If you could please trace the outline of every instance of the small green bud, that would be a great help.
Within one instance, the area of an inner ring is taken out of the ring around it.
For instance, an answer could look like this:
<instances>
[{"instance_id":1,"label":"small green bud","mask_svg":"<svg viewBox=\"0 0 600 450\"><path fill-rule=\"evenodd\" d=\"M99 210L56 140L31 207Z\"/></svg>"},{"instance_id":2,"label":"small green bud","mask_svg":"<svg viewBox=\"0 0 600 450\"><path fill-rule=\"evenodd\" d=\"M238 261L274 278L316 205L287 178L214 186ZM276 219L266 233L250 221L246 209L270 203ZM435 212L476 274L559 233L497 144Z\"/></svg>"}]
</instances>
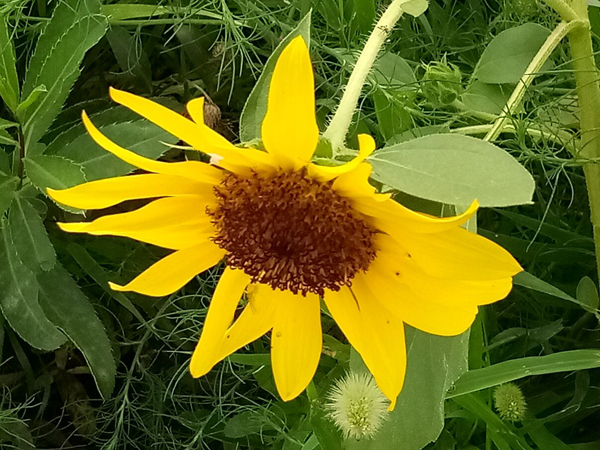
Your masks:
<instances>
[{"instance_id":1,"label":"small green bud","mask_svg":"<svg viewBox=\"0 0 600 450\"><path fill-rule=\"evenodd\" d=\"M432 62L425 67L425 73L421 81L421 89L428 101L432 103L435 107L439 107L448 105L455 101L462 92L461 75L460 69L455 65L446 62L445 59L440 62Z\"/></svg>"},{"instance_id":2,"label":"small green bud","mask_svg":"<svg viewBox=\"0 0 600 450\"><path fill-rule=\"evenodd\" d=\"M495 389L493 394L495 406L502 420L513 422L522 420L527 408L527 405L523 393L517 385L513 383L509 383L499 386Z\"/></svg>"},{"instance_id":3,"label":"small green bud","mask_svg":"<svg viewBox=\"0 0 600 450\"><path fill-rule=\"evenodd\" d=\"M346 376L338 381L329 393L325 407L328 411L328 416L342 432L346 438L360 439L373 437L383 424L387 416L388 401L377 386L372 376L367 373L361 373L349 372Z\"/></svg>"}]
</instances>

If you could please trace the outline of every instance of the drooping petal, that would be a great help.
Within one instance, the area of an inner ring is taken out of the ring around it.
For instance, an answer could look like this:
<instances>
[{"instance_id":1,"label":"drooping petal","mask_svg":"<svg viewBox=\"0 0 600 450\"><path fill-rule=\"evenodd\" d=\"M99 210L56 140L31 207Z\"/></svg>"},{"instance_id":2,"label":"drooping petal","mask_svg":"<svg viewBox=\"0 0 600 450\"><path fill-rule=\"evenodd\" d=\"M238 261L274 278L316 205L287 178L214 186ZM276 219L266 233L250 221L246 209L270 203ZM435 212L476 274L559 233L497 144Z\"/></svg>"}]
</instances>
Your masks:
<instances>
[{"instance_id":1,"label":"drooping petal","mask_svg":"<svg viewBox=\"0 0 600 450\"><path fill-rule=\"evenodd\" d=\"M191 359L190 370L192 376L196 378L205 375L222 358L221 349L226 333L232 322L241 297L250 281L250 277L240 270L226 267L220 279L212 299L203 327L200 339Z\"/></svg>"},{"instance_id":2,"label":"drooping petal","mask_svg":"<svg viewBox=\"0 0 600 450\"><path fill-rule=\"evenodd\" d=\"M193 377L199 377L206 373L217 363L239 349L259 338L269 331L273 326L275 314L278 306L270 288L264 285L250 285L248 289L248 303L239 317L226 331L210 353L206 357L200 353L202 349L199 344L194 353L191 369Z\"/></svg>"},{"instance_id":3,"label":"drooping petal","mask_svg":"<svg viewBox=\"0 0 600 450\"><path fill-rule=\"evenodd\" d=\"M188 196L162 198L154 201L145 206L134 211L104 216L90 222L58 223L59 227L64 231L76 233L85 233L95 235L109 235L126 237L170 249L177 250L196 245L206 240L216 232L210 218L206 213L206 205L213 201L211 194L206 197L192 195Z\"/></svg>"},{"instance_id":4,"label":"drooping petal","mask_svg":"<svg viewBox=\"0 0 600 450\"><path fill-rule=\"evenodd\" d=\"M432 276L443 278L454 278L460 280L497 280L513 276L523 270L511 254L499 245L479 235L470 232L462 228L455 228L436 233L424 234L405 231L397 231L389 234L405 251L407 256L414 259L415 263L427 273Z\"/></svg>"},{"instance_id":5,"label":"drooping petal","mask_svg":"<svg viewBox=\"0 0 600 450\"><path fill-rule=\"evenodd\" d=\"M407 252L398 245L389 235L377 235L376 244L380 250L371 265L368 273L377 272L380 276L404 285L420 298L432 303L450 307L460 307L489 304L505 298L512 288L512 278L508 276L500 279L486 280L463 280L455 278L439 278L430 275L417 264L414 258L407 257Z\"/></svg>"},{"instance_id":6,"label":"drooping petal","mask_svg":"<svg viewBox=\"0 0 600 450\"><path fill-rule=\"evenodd\" d=\"M406 367L406 348L403 322L380 305L365 286L360 285L356 288L353 284L352 291L345 286L337 292L327 291L324 298L328 308L336 322L347 338L360 355L372 374L381 390L391 402L389 409L393 409L404 382Z\"/></svg>"},{"instance_id":7,"label":"drooping petal","mask_svg":"<svg viewBox=\"0 0 600 450\"><path fill-rule=\"evenodd\" d=\"M353 170L343 174L336 178L332 187L337 192L342 196L351 198L358 197L368 197L376 201L382 201L390 197L383 194L375 194L375 188L368 182L372 169L371 164L363 163Z\"/></svg>"},{"instance_id":8,"label":"drooping petal","mask_svg":"<svg viewBox=\"0 0 600 450\"><path fill-rule=\"evenodd\" d=\"M262 139L266 150L277 158L282 167L296 169L309 162L316 148L319 136L319 132L316 120L315 107L314 76L308 49L303 37L299 36L292 40L282 52L276 64L270 83L267 112L262 124Z\"/></svg>"},{"instance_id":9,"label":"drooping petal","mask_svg":"<svg viewBox=\"0 0 600 450\"><path fill-rule=\"evenodd\" d=\"M124 287L113 283L109 283L110 287L117 291L125 292L129 291L155 297L159 297L171 294L185 285L195 276L214 266L225 256L225 252L211 241L208 240L200 244L177 251L160 260L139 275Z\"/></svg>"},{"instance_id":10,"label":"drooping petal","mask_svg":"<svg viewBox=\"0 0 600 450\"><path fill-rule=\"evenodd\" d=\"M157 161L143 157L121 147L102 134L93 124L85 112L86 111L82 111L82 119L85 127L92 138L96 143L120 159L138 168L151 172L174 175L183 177L202 182L208 183L219 184L222 179L222 173L216 168L198 161L190 161L171 163Z\"/></svg>"},{"instance_id":11,"label":"drooping petal","mask_svg":"<svg viewBox=\"0 0 600 450\"><path fill-rule=\"evenodd\" d=\"M220 148L234 148L233 144L229 143L226 139L205 125L203 121L197 123L188 119L174 111L148 99L123 91L112 88L110 88L110 95L113 100L133 111L187 143L196 149L206 153L214 153ZM193 104L191 108L197 116L198 110L197 106L204 106L199 103Z\"/></svg>"},{"instance_id":12,"label":"drooping petal","mask_svg":"<svg viewBox=\"0 0 600 450\"><path fill-rule=\"evenodd\" d=\"M128 200L185 195L200 195L205 196L210 195L213 189L213 185L192 180L172 175L156 174L143 174L104 179L86 183L70 188L62 190L47 189L49 196L57 202L80 209L103 209Z\"/></svg>"},{"instance_id":13,"label":"drooping petal","mask_svg":"<svg viewBox=\"0 0 600 450\"><path fill-rule=\"evenodd\" d=\"M271 337L271 355L273 372L278 392L284 401L289 401L296 397L306 388L316 372L322 348L322 338L319 296L310 293L305 296L287 291L274 291L275 300L278 304L275 320Z\"/></svg>"},{"instance_id":14,"label":"drooping petal","mask_svg":"<svg viewBox=\"0 0 600 450\"><path fill-rule=\"evenodd\" d=\"M376 227L385 232L391 234L395 232L400 234L405 230L415 233L436 233L458 227L465 223L476 213L479 206L478 202L474 201L466 211L456 216L440 218L413 211L390 198L379 201L371 197L357 197L353 199L353 204L356 210L372 218L372 220Z\"/></svg>"},{"instance_id":15,"label":"drooping petal","mask_svg":"<svg viewBox=\"0 0 600 450\"><path fill-rule=\"evenodd\" d=\"M331 180L343 174L346 174L354 170L362 164L372 153L375 149L376 145L374 140L370 135L364 134L358 135L359 147L359 154L353 159L347 163L336 166L321 166L313 164L308 166L308 171L309 175L323 182Z\"/></svg>"}]
</instances>

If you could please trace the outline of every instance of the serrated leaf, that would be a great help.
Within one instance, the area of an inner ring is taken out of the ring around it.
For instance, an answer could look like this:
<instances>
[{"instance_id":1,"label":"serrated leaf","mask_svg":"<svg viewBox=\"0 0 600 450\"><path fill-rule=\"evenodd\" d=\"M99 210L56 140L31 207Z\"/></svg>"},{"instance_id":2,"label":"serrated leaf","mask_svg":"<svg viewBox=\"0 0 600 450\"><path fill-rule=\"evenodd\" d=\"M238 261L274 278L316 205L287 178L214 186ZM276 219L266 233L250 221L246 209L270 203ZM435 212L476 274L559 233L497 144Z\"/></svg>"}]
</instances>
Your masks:
<instances>
[{"instance_id":1,"label":"serrated leaf","mask_svg":"<svg viewBox=\"0 0 600 450\"><path fill-rule=\"evenodd\" d=\"M89 301L69 274L59 263L52 271L39 274L38 279L40 286L40 304L52 322L61 329L83 354L90 369L100 393L104 399L109 399L115 386L116 367L109 339L103 325Z\"/></svg>"},{"instance_id":2,"label":"serrated leaf","mask_svg":"<svg viewBox=\"0 0 600 450\"><path fill-rule=\"evenodd\" d=\"M531 174L508 153L492 144L482 140L455 134L436 134L401 143L378 150L368 159L373 167L373 178L393 188L421 198L454 205L466 205L477 199L482 207L505 206L531 203L535 184Z\"/></svg>"},{"instance_id":3,"label":"serrated leaf","mask_svg":"<svg viewBox=\"0 0 600 450\"><path fill-rule=\"evenodd\" d=\"M27 175L32 183L43 193L46 194L46 188L61 189L65 189L82 183L86 181L83 171L82 166L64 157L52 155L35 155L24 159L24 165Z\"/></svg>"},{"instance_id":4,"label":"serrated leaf","mask_svg":"<svg viewBox=\"0 0 600 450\"><path fill-rule=\"evenodd\" d=\"M21 338L35 348L48 351L54 350L65 342L66 338L46 316L38 301L39 286L34 273L23 264L17 255L6 221L2 221L0 232L0 277L0 307L4 316L11 327Z\"/></svg>"},{"instance_id":5,"label":"serrated leaf","mask_svg":"<svg viewBox=\"0 0 600 450\"><path fill-rule=\"evenodd\" d=\"M28 201L23 199L17 193L14 197L10 210L8 218L8 224L11 236L19 257L22 262L34 273L51 270L56 263L56 254L54 248L49 239L45 228L41 218L34 208Z\"/></svg>"},{"instance_id":6,"label":"serrated leaf","mask_svg":"<svg viewBox=\"0 0 600 450\"><path fill-rule=\"evenodd\" d=\"M7 175L0 175L0 219L9 207L11 203L19 181L18 177L15 177Z\"/></svg>"},{"instance_id":7,"label":"serrated leaf","mask_svg":"<svg viewBox=\"0 0 600 450\"><path fill-rule=\"evenodd\" d=\"M8 29L7 18L0 16L0 96L4 101L10 110L14 112L17 107L19 96L19 83L16 68L16 61L14 45L11 34Z\"/></svg>"},{"instance_id":8,"label":"serrated leaf","mask_svg":"<svg viewBox=\"0 0 600 450\"><path fill-rule=\"evenodd\" d=\"M429 443L436 440L444 426L444 405L447 389L468 369L468 332L455 337L444 337L431 335L405 326L408 364L404 387L398 398L396 408L390 414L383 427L372 439L349 442L348 450L420 450ZM359 358L353 357L350 363L351 369L360 371L363 363Z\"/></svg>"},{"instance_id":9,"label":"serrated leaf","mask_svg":"<svg viewBox=\"0 0 600 450\"><path fill-rule=\"evenodd\" d=\"M292 39L300 35L304 38L308 47L310 48L310 32L311 16L309 12L290 33L284 38L271 55L266 63L258 80L247 100L240 117L240 137L242 142L248 142L255 139L260 139L261 135L261 125L267 110L267 97L271 78L279 55Z\"/></svg>"},{"instance_id":10,"label":"serrated leaf","mask_svg":"<svg viewBox=\"0 0 600 450\"><path fill-rule=\"evenodd\" d=\"M179 140L155 125L145 120L138 120L134 122L111 124L101 128L102 133L123 147L148 158L156 159L170 148L165 144L175 144ZM122 175L129 173L136 168L119 159L95 143L87 134L82 134L58 151L56 155L63 156L81 165L88 181Z\"/></svg>"},{"instance_id":11,"label":"serrated leaf","mask_svg":"<svg viewBox=\"0 0 600 450\"><path fill-rule=\"evenodd\" d=\"M28 68L23 88L22 98L27 98L37 86L46 85L47 93L39 97L36 102L23 113L21 118L26 149L39 141L59 113L73 85L80 73L80 65L86 52L104 36L107 28L106 18L100 14L101 3L97 0L64 0L59 2L50 21L40 37Z\"/></svg>"},{"instance_id":12,"label":"serrated leaf","mask_svg":"<svg viewBox=\"0 0 600 450\"><path fill-rule=\"evenodd\" d=\"M500 84L516 84L524 74L528 66L544 43L550 34L550 30L540 25L533 23L527 23L522 25L505 30L493 39L485 49L474 72L474 77L485 83Z\"/></svg>"}]
</instances>

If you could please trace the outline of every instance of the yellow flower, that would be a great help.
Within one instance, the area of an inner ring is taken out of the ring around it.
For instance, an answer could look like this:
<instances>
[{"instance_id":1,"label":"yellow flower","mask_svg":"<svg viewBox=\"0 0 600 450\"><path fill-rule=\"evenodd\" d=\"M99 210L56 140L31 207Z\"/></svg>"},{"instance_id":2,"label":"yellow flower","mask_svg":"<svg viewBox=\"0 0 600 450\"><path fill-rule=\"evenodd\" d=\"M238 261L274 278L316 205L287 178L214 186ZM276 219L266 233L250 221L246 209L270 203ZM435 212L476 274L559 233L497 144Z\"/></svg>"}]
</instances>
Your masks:
<instances>
[{"instance_id":1,"label":"yellow flower","mask_svg":"<svg viewBox=\"0 0 600 450\"><path fill-rule=\"evenodd\" d=\"M321 167L310 162L320 136L315 117L314 79L308 50L302 37L297 37L282 51L271 79L267 112L261 127L264 150L238 148L203 124L203 99L195 99L186 104L191 120L149 100L119 90L111 90L112 100L143 116L200 151L212 155L215 166L196 161L169 163L151 160L125 150L103 135L83 112L83 122L94 141L124 161L150 173L95 181L61 191L47 190L54 200L81 209L102 209L130 199L156 199L132 212L105 216L88 223L61 223L59 227L68 232L121 236L175 250L124 286L110 284L117 291L131 291L151 296L165 296L178 290L195 276L225 259L226 267L215 292L189 369L194 377L202 376L223 359L271 330L272 371L282 400L292 400L304 390L316 371L322 348L320 296L351 344L360 353L382 392L390 399L392 409L403 384L406 366L404 323L433 334L448 336L464 333L472 323L480 306L505 298L512 286L512 276L523 270L510 254L495 244L460 227L477 211L477 202L459 216L440 219L408 210L386 195L376 193L368 181L372 167L364 160L376 149L372 137L359 135L360 152L356 159L337 167ZM235 323L234 314L245 292L249 302Z\"/></svg>"}]
</instances>

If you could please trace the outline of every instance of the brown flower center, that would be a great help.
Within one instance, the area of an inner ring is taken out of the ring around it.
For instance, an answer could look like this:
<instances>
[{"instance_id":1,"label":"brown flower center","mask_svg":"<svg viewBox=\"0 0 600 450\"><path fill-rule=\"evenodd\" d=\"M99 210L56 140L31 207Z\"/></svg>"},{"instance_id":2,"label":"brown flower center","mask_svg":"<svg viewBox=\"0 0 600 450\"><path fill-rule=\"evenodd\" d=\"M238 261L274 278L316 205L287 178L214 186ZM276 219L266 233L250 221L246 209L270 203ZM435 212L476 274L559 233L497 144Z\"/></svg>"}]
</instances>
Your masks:
<instances>
[{"instance_id":1,"label":"brown flower center","mask_svg":"<svg viewBox=\"0 0 600 450\"><path fill-rule=\"evenodd\" d=\"M326 289L337 291L344 285L349 286L353 278L358 272L367 270L376 253L373 237L376 232L352 207L351 202L333 190L332 183L323 183L307 177L305 169L291 173L281 173L266 177L255 174L243 177L235 174L228 174L220 185L215 188L217 207L209 212L217 229L216 243L228 252L227 261L229 266L243 270L252 277L252 281L268 284L275 289L288 290L305 295L310 292L322 295Z\"/></svg>"}]
</instances>

